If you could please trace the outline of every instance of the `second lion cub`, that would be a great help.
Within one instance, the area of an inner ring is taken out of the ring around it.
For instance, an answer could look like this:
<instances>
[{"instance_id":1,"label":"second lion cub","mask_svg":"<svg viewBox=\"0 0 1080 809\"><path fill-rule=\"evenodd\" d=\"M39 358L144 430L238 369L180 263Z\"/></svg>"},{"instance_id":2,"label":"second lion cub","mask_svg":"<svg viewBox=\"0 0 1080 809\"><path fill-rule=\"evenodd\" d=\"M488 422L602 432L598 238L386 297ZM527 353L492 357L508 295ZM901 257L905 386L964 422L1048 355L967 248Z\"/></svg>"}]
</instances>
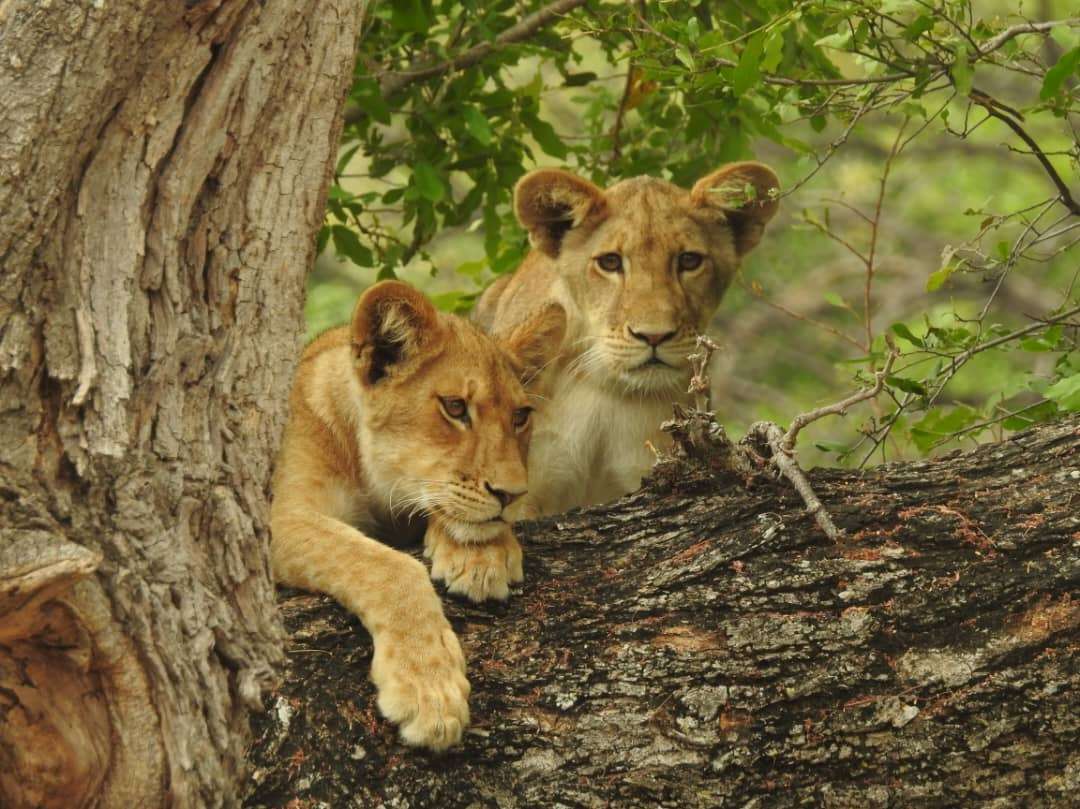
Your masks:
<instances>
[{"instance_id":1,"label":"second lion cub","mask_svg":"<svg viewBox=\"0 0 1080 809\"><path fill-rule=\"evenodd\" d=\"M371 677L377 687L380 712L400 726L404 742L439 750L456 743L469 720L464 654L421 562L371 537L399 533L411 514L428 516L426 552L433 560L432 575L475 600L508 595L508 584L521 578L521 550L510 529L513 501L526 491L526 460L532 405L523 385L558 351L566 325L562 307L548 307L498 342L462 319L438 313L425 297L404 283L384 282L369 289L358 301L350 324L322 335L308 346L301 360L291 397L291 413L273 481L271 561L277 581L329 594L358 616L374 640Z\"/></svg>"}]
</instances>

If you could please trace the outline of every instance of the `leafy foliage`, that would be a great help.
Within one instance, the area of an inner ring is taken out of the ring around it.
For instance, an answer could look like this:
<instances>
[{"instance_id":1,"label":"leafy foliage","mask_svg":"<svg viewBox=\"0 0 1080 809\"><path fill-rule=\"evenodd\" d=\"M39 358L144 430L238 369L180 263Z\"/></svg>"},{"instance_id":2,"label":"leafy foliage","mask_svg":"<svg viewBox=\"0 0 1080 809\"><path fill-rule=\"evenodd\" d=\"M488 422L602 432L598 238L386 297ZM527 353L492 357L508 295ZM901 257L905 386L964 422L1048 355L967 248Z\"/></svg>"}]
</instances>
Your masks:
<instances>
[{"instance_id":1,"label":"leafy foliage","mask_svg":"<svg viewBox=\"0 0 1080 809\"><path fill-rule=\"evenodd\" d=\"M790 357L788 367L765 347L771 365L746 375L741 359L727 363L716 394L722 409L727 379L767 379L760 397L744 392L741 404L782 420L807 404L835 397L854 364L862 380L882 365L886 331L898 338L904 354L887 381L888 398L852 431L836 426L814 442L845 461L866 462L874 451L922 451L1022 426L1080 406L1080 362L1076 357L1077 254L1080 208L1070 194L1079 166L1076 131L1080 30L1063 2L1049 6L1061 18L1032 24L1017 3L958 0L831 0L819 3L758 0L740 4L666 3L409 0L375 5L361 42L342 149L319 243L345 263L316 274L308 312L315 326L352 303L356 280L442 272L431 288L442 307L465 312L492 277L516 269L528 245L510 210L513 183L535 164L563 165L602 185L638 173L663 176L685 186L724 162L758 155L782 170L786 220L775 226L722 313L775 312L806 334L821 374ZM1022 273L1036 273L1051 295L1037 295L1039 321L1019 319L1009 293ZM840 265L824 290L809 286L818 266ZM952 182L945 188L928 189L927 164ZM906 254L917 254L922 269L897 271ZM1004 165L1021 183L999 181ZM914 292L899 276L919 275ZM905 306L891 305L902 287Z\"/></svg>"}]
</instances>

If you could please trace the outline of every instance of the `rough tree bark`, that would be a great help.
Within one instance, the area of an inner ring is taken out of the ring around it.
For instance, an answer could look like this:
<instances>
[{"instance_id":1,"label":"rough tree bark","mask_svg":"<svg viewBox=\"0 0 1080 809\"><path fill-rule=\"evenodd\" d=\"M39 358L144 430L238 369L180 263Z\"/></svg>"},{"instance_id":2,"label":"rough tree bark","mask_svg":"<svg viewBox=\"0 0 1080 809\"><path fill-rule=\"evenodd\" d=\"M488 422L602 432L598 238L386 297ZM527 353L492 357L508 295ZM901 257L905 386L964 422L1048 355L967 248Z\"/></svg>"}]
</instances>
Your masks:
<instances>
[{"instance_id":1,"label":"rough tree bark","mask_svg":"<svg viewBox=\"0 0 1080 809\"><path fill-rule=\"evenodd\" d=\"M506 606L479 608L448 598L448 611L469 654L474 724L461 750L439 757L404 749L373 710L369 640L356 621L323 597L287 592L282 603L290 634L288 678L257 725L251 807L695 807L1076 806L1080 780L1080 418L1074 417L965 454L931 462L889 466L870 472L816 471L810 480L850 540L837 546L824 538L790 487L766 480L742 481L697 468L666 467L641 491L614 504L523 527L527 584Z\"/></svg>"},{"instance_id":2,"label":"rough tree bark","mask_svg":"<svg viewBox=\"0 0 1080 809\"><path fill-rule=\"evenodd\" d=\"M303 283L321 220L363 4L355 0L115 0L0 0L0 804L6 807L126 807L236 805L248 719L281 656L280 618L266 605L273 597L266 558L266 491L302 330Z\"/></svg>"}]
</instances>

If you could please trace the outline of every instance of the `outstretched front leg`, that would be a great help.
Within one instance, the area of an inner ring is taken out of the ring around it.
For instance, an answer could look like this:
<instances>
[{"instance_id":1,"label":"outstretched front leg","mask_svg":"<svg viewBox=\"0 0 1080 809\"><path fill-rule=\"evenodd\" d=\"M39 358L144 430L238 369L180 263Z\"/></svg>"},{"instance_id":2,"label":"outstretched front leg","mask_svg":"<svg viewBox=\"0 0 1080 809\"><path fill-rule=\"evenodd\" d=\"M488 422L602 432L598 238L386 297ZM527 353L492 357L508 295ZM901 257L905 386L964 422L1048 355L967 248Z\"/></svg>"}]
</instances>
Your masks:
<instances>
[{"instance_id":1,"label":"outstretched front leg","mask_svg":"<svg viewBox=\"0 0 1080 809\"><path fill-rule=\"evenodd\" d=\"M493 539L482 542L460 542L448 533L437 517L430 518L424 542L424 556L431 560L431 577L446 584L449 592L463 595L476 603L489 599L504 600L509 596L510 585L523 582L522 549L509 526Z\"/></svg>"},{"instance_id":2,"label":"outstretched front leg","mask_svg":"<svg viewBox=\"0 0 1080 809\"><path fill-rule=\"evenodd\" d=\"M459 641L443 613L441 603L421 562L368 537L339 520L322 513L316 505L287 494L277 498L273 506L271 555L275 578L280 582L329 594L357 616L372 636L374 648L371 677L378 691L378 708L391 721L399 725L403 741L439 751L458 743L469 722L468 697L471 689L465 673L465 659Z\"/></svg>"}]
</instances>

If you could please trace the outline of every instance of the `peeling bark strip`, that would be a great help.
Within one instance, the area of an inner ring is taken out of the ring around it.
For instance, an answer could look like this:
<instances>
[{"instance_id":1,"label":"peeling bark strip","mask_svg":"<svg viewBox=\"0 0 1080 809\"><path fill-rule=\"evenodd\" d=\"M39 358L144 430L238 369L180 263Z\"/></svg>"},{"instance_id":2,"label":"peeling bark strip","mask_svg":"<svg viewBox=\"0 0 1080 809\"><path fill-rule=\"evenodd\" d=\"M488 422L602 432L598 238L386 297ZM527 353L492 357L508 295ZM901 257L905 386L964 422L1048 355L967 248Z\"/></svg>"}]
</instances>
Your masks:
<instances>
[{"instance_id":1,"label":"peeling bark strip","mask_svg":"<svg viewBox=\"0 0 1080 809\"><path fill-rule=\"evenodd\" d=\"M474 724L462 750L438 758L402 748L375 713L368 638L356 622L323 597L286 593L282 606L291 635L288 678L257 722L251 807L631 807L944 806L1059 807L1075 805L1080 776L1080 420L1075 417L963 455L861 473L832 470L810 472L813 486L850 540L837 544L824 537L787 483L759 482L748 491L738 482L687 469L612 505L525 526L526 586L506 605L485 609L447 598L448 612L469 654Z\"/></svg>"},{"instance_id":2,"label":"peeling bark strip","mask_svg":"<svg viewBox=\"0 0 1080 809\"><path fill-rule=\"evenodd\" d=\"M363 3L356 0L109 0L0 0L0 805L6 807L127 807L236 805L248 719L281 656L279 619L266 605L273 596L266 559L266 492L302 331L303 279L309 267L339 135Z\"/></svg>"}]
</instances>

